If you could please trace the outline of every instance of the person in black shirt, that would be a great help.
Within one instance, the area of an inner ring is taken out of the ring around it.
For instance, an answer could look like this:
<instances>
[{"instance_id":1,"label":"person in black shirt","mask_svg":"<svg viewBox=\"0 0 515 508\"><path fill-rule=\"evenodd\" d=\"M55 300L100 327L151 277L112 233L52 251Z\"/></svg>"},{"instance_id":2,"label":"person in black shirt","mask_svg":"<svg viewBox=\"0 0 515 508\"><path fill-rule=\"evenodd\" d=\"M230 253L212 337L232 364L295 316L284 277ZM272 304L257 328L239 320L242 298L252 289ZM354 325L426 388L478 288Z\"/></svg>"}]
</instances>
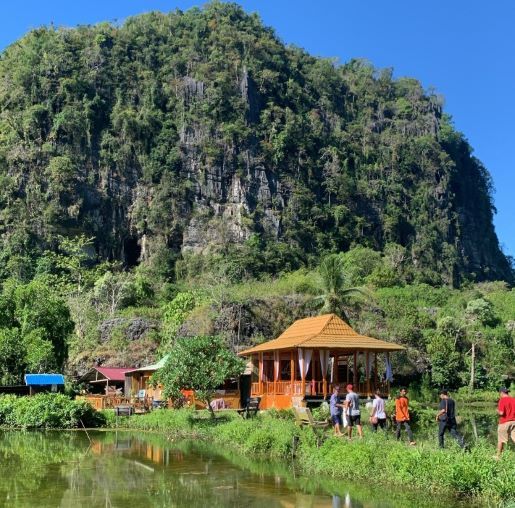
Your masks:
<instances>
[{"instance_id":1,"label":"person in black shirt","mask_svg":"<svg viewBox=\"0 0 515 508\"><path fill-rule=\"evenodd\" d=\"M444 435L446 430L449 430L452 436L458 443L461 448L464 448L464 440L457 430L457 424L455 414L455 401L449 397L448 391L442 390L440 393L440 401L439 410L436 416L436 420L439 424L439 431L438 436L440 448L444 448Z\"/></svg>"}]
</instances>

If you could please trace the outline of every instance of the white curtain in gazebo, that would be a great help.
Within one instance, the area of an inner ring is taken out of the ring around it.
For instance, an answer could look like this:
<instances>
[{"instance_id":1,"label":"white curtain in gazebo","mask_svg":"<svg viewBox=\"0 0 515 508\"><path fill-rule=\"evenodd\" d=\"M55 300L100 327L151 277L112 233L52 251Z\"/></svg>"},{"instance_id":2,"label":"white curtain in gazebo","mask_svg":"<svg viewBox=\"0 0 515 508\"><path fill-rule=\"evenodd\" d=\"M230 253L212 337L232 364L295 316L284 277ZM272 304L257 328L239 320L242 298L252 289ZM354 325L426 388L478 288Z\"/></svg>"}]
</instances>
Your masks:
<instances>
[{"instance_id":1,"label":"white curtain in gazebo","mask_svg":"<svg viewBox=\"0 0 515 508\"><path fill-rule=\"evenodd\" d=\"M280 358L280 352L278 351L274 351L274 381L277 381L279 378Z\"/></svg>"},{"instance_id":2,"label":"white curtain in gazebo","mask_svg":"<svg viewBox=\"0 0 515 508\"><path fill-rule=\"evenodd\" d=\"M310 364L312 356L312 349L300 349L300 347L298 351L299 353L299 367L301 375L301 379L304 380L306 377Z\"/></svg>"},{"instance_id":3,"label":"white curtain in gazebo","mask_svg":"<svg viewBox=\"0 0 515 508\"><path fill-rule=\"evenodd\" d=\"M322 375L322 379L326 379L328 369L329 365L329 350L319 350L320 362Z\"/></svg>"}]
</instances>

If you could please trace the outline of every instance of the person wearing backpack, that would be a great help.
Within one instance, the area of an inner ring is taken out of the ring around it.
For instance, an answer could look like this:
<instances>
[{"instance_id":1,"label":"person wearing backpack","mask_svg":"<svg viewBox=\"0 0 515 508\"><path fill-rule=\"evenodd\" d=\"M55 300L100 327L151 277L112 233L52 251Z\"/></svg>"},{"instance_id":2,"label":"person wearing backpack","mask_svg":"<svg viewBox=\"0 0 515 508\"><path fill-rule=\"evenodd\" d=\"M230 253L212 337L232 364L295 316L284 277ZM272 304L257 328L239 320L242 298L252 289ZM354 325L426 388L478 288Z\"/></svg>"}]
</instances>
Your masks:
<instances>
[{"instance_id":1,"label":"person wearing backpack","mask_svg":"<svg viewBox=\"0 0 515 508\"><path fill-rule=\"evenodd\" d=\"M456 440L461 448L465 447L463 436L457 431L457 423L455 413L455 401L451 398L450 398L447 390L440 390L440 402L437 415L436 416L436 420L439 424L438 439L440 448L444 448L444 436L446 431L448 430L453 438Z\"/></svg>"}]
</instances>

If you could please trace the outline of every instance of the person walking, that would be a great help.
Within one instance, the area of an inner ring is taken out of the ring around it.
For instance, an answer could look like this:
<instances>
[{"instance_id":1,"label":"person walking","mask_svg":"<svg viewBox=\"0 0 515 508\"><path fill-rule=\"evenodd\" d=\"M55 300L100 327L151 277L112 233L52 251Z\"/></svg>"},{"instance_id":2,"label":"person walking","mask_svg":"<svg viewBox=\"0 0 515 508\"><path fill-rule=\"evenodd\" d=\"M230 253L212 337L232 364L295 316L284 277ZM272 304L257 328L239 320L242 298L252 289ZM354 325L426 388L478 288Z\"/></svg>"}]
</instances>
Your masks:
<instances>
[{"instance_id":1,"label":"person walking","mask_svg":"<svg viewBox=\"0 0 515 508\"><path fill-rule=\"evenodd\" d=\"M451 398L450 398L447 390L440 390L440 401L439 410L436 416L436 420L439 424L438 439L440 448L444 448L444 436L446 431L448 430L453 438L457 441L460 447L464 449L464 440L457 430L457 423L455 415L455 401Z\"/></svg>"},{"instance_id":2,"label":"person walking","mask_svg":"<svg viewBox=\"0 0 515 508\"><path fill-rule=\"evenodd\" d=\"M370 424L371 422L373 432L376 432L378 427L386 431L386 421L385 404L384 400L381 396L380 390L376 390L374 394L374 399L372 405L372 410L370 418Z\"/></svg>"},{"instance_id":3,"label":"person walking","mask_svg":"<svg viewBox=\"0 0 515 508\"><path fill-rule=\"evenodd\" d=\"M341 431L342 421L342 414L344 406L341 402L339 394L340 389L337 385L333 387L333 392L330 399L330 413L335 435L339 437L344 435Z\"/></svg>"},{"instance_id":4,"label":"person walking","mask_svg":"<svg viewBox=\"0 0 515 508\"><path fill-rule=\"evenodd\" d=\"M499 416L498 433L497 458L500 458L504 448L504 445L507 445L510 439L515 443L515 398L509 395L509 390L504 387L500 389L500 397L497 410Z\"/></svg>"},{"instance_id":5,"label":"person walking","mask_svg":"<svg viewBox=\"0 0 515 508\"><path fill-rule=\"evenodd\" d=\"M345 407L348 414L348 435L349 439L352 439L352 430L355 425L361 439L363 434L360 415L359 400L359 395L354 392L352 383L346 386L347 393L345 401Z\"/></svg>"},{"instance_id":6,"label":"person walking","mask_svg":"<svg viewBox=\"0 0 515 508\"><path fill-rule=\"evenodd\" d=\"M413 434L410 425L409 404L409 400L407 396L407 389L401 387L399 396L396 398L395 405L396 434L397 440L400 440L401 432L401 427L403 424L407 433L410 445L415 445L416 443L414 440Z\"/></svg>"}]
</instances>

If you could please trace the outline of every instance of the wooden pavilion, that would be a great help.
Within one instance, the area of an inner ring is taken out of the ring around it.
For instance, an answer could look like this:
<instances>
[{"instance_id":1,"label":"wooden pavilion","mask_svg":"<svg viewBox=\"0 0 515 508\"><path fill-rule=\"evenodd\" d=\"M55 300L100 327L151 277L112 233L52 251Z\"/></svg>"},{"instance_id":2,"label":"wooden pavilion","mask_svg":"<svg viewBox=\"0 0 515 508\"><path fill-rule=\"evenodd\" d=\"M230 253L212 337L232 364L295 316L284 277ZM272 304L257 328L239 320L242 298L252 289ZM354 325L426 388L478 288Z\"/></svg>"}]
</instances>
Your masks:
<instances>
[{"instance_id":1,"label":"wooden pavilion","mask_svg":"<svg viewBox=\"0 0 515 508\"><path fill-rule=\"evenodd\" d=\"M303 405L307 398L324 398L330 393L334 384L343 384L352 383L356 392L363 396L370 396L376 389L380 389L385 396L389 394L391 374L389 353L405 349L400 345L360 335L334 313L315 317L302 319L295 322L277 338L239 353L252 360L251 396L261 396L261 408L286 408ZM385 375L378 369L378 354L384 354Z\"/></svg>"}]
</instances>

